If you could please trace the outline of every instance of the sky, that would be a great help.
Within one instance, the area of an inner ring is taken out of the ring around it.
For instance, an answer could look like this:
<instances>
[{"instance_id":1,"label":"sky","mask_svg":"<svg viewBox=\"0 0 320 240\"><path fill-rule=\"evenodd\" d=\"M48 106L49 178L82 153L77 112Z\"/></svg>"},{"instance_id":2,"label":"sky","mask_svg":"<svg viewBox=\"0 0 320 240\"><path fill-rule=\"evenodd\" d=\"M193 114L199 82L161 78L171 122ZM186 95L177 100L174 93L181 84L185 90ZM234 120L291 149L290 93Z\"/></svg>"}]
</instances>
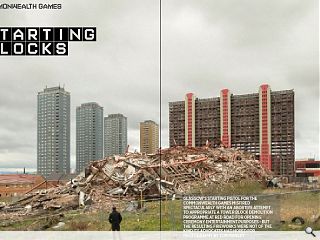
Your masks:
<instances>
[{"instance_id":1,"label":"sky","mask_svg":"<svg viewBox=\"0 0 320 240\"><path fill-rule=\"evenodd\" d=\"M159 0L95 0L89 1L75 0L61 1L63 10L0 10L0 21L2 26L97 26L97 42L69 42L69 57L0 57L0 168L36 168L36 147L37 93L45 88L61 85L71 93L71 167L75 168L75 109L82 103L95 101L104 107L104 114L121 113L128 117L128 141L131 151L139 148L139 122L150 119L160 123L160 86L161 88L161 142L163 147L168 147L168 102L182 100L186 92L193 92L198 98L217 97L222 88L229 88L233 94L243 94L257 92L261 84L268 83L272 90L295 89L295 102L296 158L319 157L319 66L318 35L319 21L317 0L185 0L162 0L161 56L162 76L160 85L160 69Z\"/></svg>"}]
</instances>

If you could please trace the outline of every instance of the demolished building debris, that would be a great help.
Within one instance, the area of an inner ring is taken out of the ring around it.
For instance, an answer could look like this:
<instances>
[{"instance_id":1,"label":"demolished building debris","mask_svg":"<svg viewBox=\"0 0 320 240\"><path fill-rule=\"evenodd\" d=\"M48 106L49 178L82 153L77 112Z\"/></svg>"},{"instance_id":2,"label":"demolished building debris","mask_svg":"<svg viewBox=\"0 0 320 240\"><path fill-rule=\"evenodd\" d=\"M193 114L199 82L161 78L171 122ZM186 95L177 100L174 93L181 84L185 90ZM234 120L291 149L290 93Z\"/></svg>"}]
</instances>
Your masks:
<instances>
[{"instance_id":1,"label":"demolished building debris","mask_svg":"<svg viewBox=\"0 0 320 240\"><path fill-rule=\"evenodd\" d=\"M28 215L37 214L51 210L60 211L80 208L89 205L93 208L110 208L116 199L120 199L133 200L138 199L142 196L146 199L158 198L162 196L169 196L173 197L187 193L198 183L212 183L221 185L230 182L238 182L245 179L260 180L266 179L270 173L266 171L254 157L254 155L239 149L227 148L211 148L207 147L199 148L194 148L177 146L172 148L164 149L156 154L128 153L121 155L117 155L101 160L90 162L85 172L70 180L66 185L51 189L28 193L24 197L17 201L6 205L0 205L0 218L7 213L14 213L18 215Z\"/></svg>"}]
</instances>

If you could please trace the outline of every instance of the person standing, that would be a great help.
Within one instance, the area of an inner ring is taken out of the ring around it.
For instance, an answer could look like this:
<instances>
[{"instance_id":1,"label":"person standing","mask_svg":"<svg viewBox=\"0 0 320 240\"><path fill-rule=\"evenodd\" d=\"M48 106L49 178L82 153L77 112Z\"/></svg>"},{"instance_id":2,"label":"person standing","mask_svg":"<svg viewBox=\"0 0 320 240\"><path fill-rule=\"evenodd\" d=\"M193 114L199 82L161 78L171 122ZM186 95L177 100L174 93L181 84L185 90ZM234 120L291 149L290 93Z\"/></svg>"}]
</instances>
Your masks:
<instances>
[{"instance_id":1,"label":"person standing","mask_svg":"<svg viewBox=\"0 0 320 240\"><path fill-rule=\"evenodd\" d=\"M116 207L114 207L113 206L112 211L109 216L109 221L112 227L112 231L120 231L120 224L122 220L122 216L121 215L116 209Z\"/></svg>"}]
</instances>

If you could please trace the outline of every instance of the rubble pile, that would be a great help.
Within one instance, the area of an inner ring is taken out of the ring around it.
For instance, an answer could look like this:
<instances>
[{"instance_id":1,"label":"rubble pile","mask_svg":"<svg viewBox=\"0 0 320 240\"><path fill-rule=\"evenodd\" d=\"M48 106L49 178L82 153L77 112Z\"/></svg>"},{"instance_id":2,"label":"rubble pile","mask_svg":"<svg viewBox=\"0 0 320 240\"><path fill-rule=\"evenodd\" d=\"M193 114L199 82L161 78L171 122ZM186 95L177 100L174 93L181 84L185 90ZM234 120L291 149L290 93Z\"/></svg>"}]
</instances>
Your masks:
<instances>
[{"instance_id":1,"label":"rubble pile","mask_svg":"<svg viewBox=\"0 0 320 240\"><path fill-rule=\"evenodd\" d=\"M30 212L36 209L40 211L74 209L89 205L100 208L110 207L115 198L120 199L132 200L142 197L145 199L158 198L160 195L165 196L171 196L186 193L194 183L213 183L221 185L230 182L237 182L244 179L261 180L267 177L268 173L262 167L258 161L254 159L254 155L241 150L230 148L210 148L206 147L200 148L181 147L177 146L172 148L164 149L159 153L155 154L127 153L123 155L117 155L101 160L90 162L84 173L69 181L65 186L29 193L23 198L18 201L5 206L0 206L0 212Z\"/></svg>"}]
</instances>

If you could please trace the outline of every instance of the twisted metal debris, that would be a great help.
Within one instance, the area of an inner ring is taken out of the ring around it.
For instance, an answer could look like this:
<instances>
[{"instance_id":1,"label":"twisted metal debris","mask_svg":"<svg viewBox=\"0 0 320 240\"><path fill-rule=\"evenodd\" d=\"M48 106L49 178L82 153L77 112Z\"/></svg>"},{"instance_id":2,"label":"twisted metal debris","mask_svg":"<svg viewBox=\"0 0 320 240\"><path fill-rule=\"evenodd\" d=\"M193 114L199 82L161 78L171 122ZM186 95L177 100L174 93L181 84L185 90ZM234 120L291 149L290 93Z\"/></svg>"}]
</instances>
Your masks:
<instances>
[{"instance_id":1,"label":"twisted metal debris","mask_svg":"<svg viewBox=\"0 0 320 240\"><path fill-rule=\"evenodd\" d=\"M65 186L29 193L23 198L13 203L6 205L0 205L0 213L15 213L21 215L32 214L36 209L38 213L51 210L60 211L71 209L75 209L88 205L99 208L109 207L113 204L114 198L130 200L131 199L136 199L143 194L145 199L163 196L172 196L187 193L196 183L212 183L221 185L230 182L238 182L245 179L258 180L264 180L269 174L251 154L242 150L230 148L194 148L177 146L172 148L164 149L156 154L128 153L121 155L117 155L101 160L90 162L85 172L68 182Z\"/></svg>"}]
</instances>

